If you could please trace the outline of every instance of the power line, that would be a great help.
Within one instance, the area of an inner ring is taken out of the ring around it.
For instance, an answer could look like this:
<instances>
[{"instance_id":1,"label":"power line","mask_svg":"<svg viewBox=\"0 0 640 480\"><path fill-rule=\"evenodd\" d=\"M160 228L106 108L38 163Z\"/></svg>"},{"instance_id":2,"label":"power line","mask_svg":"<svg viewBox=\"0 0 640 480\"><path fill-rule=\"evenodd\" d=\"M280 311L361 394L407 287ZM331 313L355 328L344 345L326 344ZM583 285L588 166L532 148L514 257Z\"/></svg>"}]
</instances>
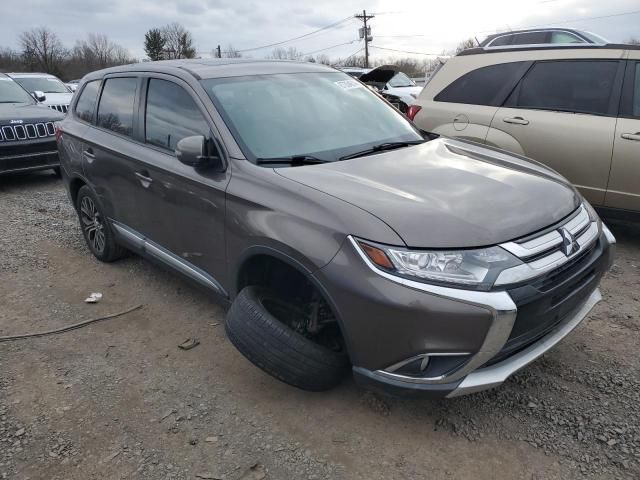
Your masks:
<instances>
[{"instance_id":1,"label":"power line","mask_svg":"<svg viewBox=\"0 0 640 480\"><path fill-rule=\"evenodd\" d=\"M521 29L534 28L557 25L558 24L563 24L586 21L636 14L640 13L640 9L635 11L613 14L589 17L576 18L549 22L548 23L531 25L517 25L516 28ZM429 35L421 34L407 34L403 35L376 35L377 38L403 38L422 37L426 37ZM497 29L492 29L490 30L479 31L475 33L492 33ZM548 2L539 2L543 4Z\"/></svg>"},{"instance_id":2,"label":"power line","mask_svg":"<svg viewBox=\"0 0 640 480\"><path fill-rule=\"evenodd\" d=\"M303 56L312 55L318 53L335 48L340 46L349 45L360 41L358 40L351 40L353 41L338 44L328 47L317 50L310 52L302 54Z\"/></svg>"},{"instance_id":3,"label":"power line","mask_svg":"<svg viewBox=\"0 0 640 480\"><path fill-rule=\"evenodd\" d=\"M418 55L435 56L444 57L448 55L446 55L442 53L429 53L410 51L395 49L386 47L382 47L374 45L371 45L371 48L375 48L376 49L392 51L396 52L414 54Z\"/></svg>"},{"instance_id":4,"label":"power line","mask_svg":"<svg viewBox=\"0 0 640 480\"><path fill-rule=\"evenodd\" d=\"M320 28L311 32L295 37L282 41L276 42L269 44L251 48L239 50L239 52L246 52L258 50L275 46L301 39L320 32L329 29L333 28L339 25L348 21L353 20L352 15L329 25Z\"/></svg>"}]
</instances>

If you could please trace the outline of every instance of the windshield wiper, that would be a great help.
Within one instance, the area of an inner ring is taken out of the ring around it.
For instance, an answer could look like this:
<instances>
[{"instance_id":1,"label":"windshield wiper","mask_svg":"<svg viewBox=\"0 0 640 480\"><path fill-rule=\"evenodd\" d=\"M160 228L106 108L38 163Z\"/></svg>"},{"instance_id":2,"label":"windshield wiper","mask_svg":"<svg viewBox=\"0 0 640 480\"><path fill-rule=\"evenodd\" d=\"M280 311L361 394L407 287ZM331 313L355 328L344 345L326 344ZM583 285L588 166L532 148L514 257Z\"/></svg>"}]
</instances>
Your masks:
<instances>
[{"instance_id":1,"label":"windshield wiper","mask_svg":"<svg viewBox=\"0 0 640 480\"><path fill-rule=\"evenodd\" d=\"M330 160L321 159L310 155L292 155L294 156L284 157L260 158L256 158L256 164L262 165L277 164L288 164L294 166L308 165L326 163Z\"/></svg>"},{"instance_id":2,"label":"windshield wiper","mask_svg":"<svg viewBox=\"0 0 640 480\"><path fill-rule=\"evenodd\" d=\"M346 160L364 156L383 151L415 145L425 143L426 140L417 140L413 141L391 142L382 143L374 146L368 149L360 151L340 157L339 160Z\"/></svg>"}]
</instances>

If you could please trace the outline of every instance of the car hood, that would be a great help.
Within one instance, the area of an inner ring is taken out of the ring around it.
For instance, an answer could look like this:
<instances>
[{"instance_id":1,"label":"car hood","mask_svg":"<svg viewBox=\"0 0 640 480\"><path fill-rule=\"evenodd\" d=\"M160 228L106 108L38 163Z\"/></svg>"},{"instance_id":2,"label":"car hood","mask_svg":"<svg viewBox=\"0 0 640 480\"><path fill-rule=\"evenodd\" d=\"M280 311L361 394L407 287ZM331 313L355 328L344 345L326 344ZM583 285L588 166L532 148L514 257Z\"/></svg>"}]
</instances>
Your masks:
<instances>
[{"instance_id":1,"label":"car hood","mask_svg":"<svg viewBox=\"0 0 640 480\"><path fill-rule=\"evenodd\" d=\"M45 93L46 98L44 102L41 102L45 105L66 105L70 104L72 97L73 93Z\"/></svg>"},{"instance_id":2,"label":"car hood","mask_svg":"<svg viewBox=\"0 0 640 480\"><path fill-rule=\"evenodd\" d=\"M417 86L412 87L389 87L382 92L396 96L402 99L408 104L412 104L415 99L422 91L423 87ZM412 96L414 93L415 97Z\"/></svg>"},{"instance_id":3,"label":"car hood","mask_svg":"<svg viewBox=\"0 0 640 480\"><path fill-rule=\"evenodd\" d=\"M581 198L574 188L560 175L536 162L464 141L440 138L423 144L341 162L277 169L280 175L353 204L373 214L393 228L409 247L428 248L466 248L493 245L530 234L561 220L579 206Z\"/></svg>"},{"instance_id":4,"label":"car hood","mask_svg":"<svg viewBox=\"0 0 640 480\"><path fill-rule=\"evenodd\" d=\"M22 123L29 123L53 121L57 121L63 119L64 115L40 104L36 105L24 104L0 104L0 124L5 125L10 124L12 120L17 124Z\"/></svg>"}]
</instances>

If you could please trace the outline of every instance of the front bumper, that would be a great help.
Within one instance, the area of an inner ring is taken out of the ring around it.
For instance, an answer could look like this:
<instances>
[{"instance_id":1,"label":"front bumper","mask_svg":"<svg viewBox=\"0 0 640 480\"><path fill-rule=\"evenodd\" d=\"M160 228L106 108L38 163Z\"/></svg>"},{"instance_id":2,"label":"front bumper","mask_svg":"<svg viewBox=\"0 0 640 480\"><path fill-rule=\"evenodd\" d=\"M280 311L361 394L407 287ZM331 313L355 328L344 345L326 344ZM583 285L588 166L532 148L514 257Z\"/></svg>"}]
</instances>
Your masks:
<instances>
[{"instance_id":1,"label":"front bumper","mask_svg":"<svg viewBox=\"0 0 640 480\"><path fill-rule=\"evenodd\" d=\"M32 140L14 142L2 142L0 145L0 174L24 172L55 168L59 167L60 163L57 148L54 140L48 139L30 141Z\"/></svg>"},{"instance_id":2,"label":"front bumper","mask_svg":"<svg viewBox=\"0 0 640 480\"><path fill-rule=\"evenodd\" d=\"M374 389L397 395L422 394L439 397L453 397L492 388L501 384L511 375L545 353L570 333L601 299L597 284L612 262L616 241L605 226L601 235L578 266L559 275L553 271L555 285L549 288L549 280L537 280L509 290L479 292L428 285L409 280L387 279L386 285L380 284L385 276L376 271L377 278L365 277L365 285L357 287L343 283L332 294L342 316L343 330L352 355L354 376L358 382ZM434 375L407 373L404 368L423 358L442 358L445 354L461 360L447 371ZM336 264L325 267L322 272L335 279L335 275L346 275L338 266L354 265L354 259L349 257L344 248L336 257ZM480 340L475 348L468 332ZM538 315L540 320L533 329L528 327ZM365 302L380 302L368 309ZM398 291L396 285L400 282L405 291ZM367 263L367 258L358 258L361 263ZM484 331L478 332L478 325L483 325ZM523 336L522 326L529 328ZM363 341L367 343L365 349L359 344ZM366 301L360 302L363 295Z\"/></svg>"}]
</instances>

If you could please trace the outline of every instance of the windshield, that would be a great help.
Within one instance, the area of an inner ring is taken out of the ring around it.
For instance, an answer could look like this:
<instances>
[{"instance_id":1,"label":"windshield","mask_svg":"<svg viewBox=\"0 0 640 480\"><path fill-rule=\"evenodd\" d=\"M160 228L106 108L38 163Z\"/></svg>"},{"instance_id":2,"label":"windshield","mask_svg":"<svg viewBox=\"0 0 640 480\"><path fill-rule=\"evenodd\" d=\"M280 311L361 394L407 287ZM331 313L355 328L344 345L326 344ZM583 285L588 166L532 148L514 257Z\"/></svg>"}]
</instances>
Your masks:
<instances>
[{"instance_id":1,"label":"windshield","mask_svg":"<svg viewBox=\"0 0 640 480\"><path fill-rule=\"evenodd\" d=\"M337 73L307 73L248 76L201 80L202 84L230 128L248 159L283 157L307 155L330 161L338 160L342 156L385 142L417 141L423 138L404 117L361 83L345 74Z\"/></svg>"},{"instance_id":2,"label":"windshield","mask_svg":"<svg viewBox=\"0 0 640 480\"><path fill-rule=\"evenodd\" d=\"M388 83L389 86L394 88L399 87L412 87L416 86L415 82L414 82L405 74L399 71Z\"/></svg>"},{"instance_id":3,"label":"windshield","mask_svg":"<svg viewBox=\"0 0 640 480\"><path fill-rule=\"evenodd\" d=\"M19 77L13 79L17 82L26 90L29 92L41 91L44 93L70 93L68 89L61 81L56 78L44 77Z\"/></svg>"},{"instance_id":4,"label":"windshield","mask_svg":"<svg viewBox=\"0 0 640 480\"><path fill-rule=\"evenodd\" d=\"M16 83L10 79L5 77L0 77L0 103L23 103L34 104L35 100L22 88Z\"/></svg>"}]
</instances>

